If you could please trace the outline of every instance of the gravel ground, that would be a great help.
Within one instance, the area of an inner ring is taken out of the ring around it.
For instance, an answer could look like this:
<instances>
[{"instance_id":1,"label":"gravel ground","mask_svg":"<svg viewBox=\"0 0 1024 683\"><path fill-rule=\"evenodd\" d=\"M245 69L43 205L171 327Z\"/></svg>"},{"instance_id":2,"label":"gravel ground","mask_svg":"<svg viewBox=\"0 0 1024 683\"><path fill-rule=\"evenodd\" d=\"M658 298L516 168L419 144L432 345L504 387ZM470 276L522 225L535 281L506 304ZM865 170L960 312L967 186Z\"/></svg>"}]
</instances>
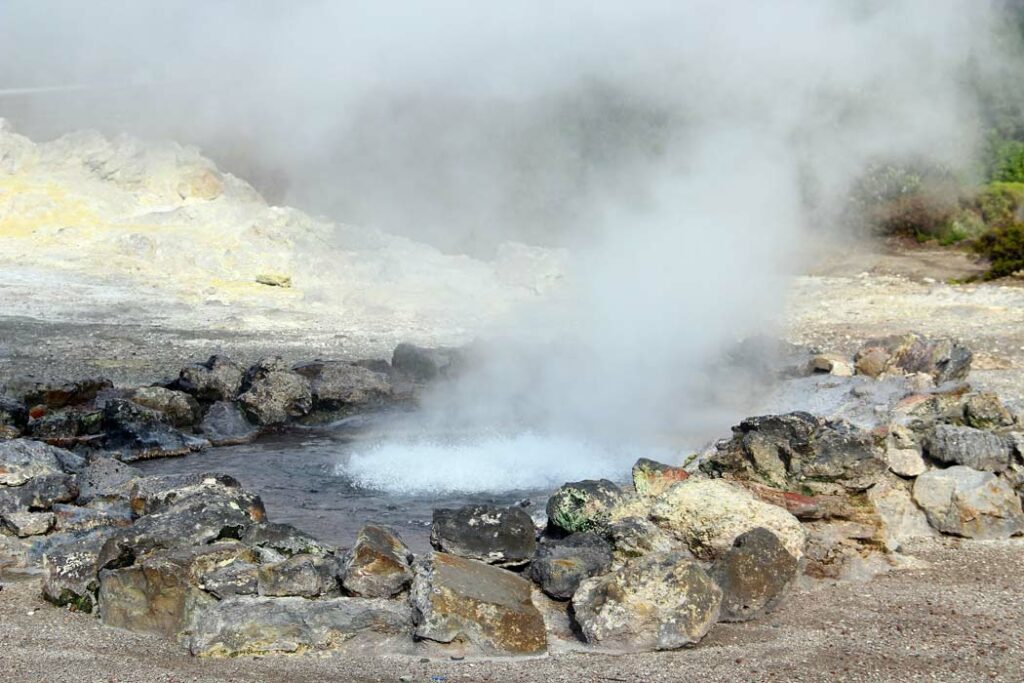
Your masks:
<instances>
[{"instance_id":1,"label":"gravel ground","mask_svg":"<svg viewBox=\"0 0 1024 683\"><path fill-rule=\"evenodd\" d=\"M520 661L422 661L418 658L340 655L203 660L190 658L173 644L159 638L102 627L95 618L52 608L40 600L38 581L24 580L5 584L0 596L0 669L4 681L139 681L168 683L182 681L423 681L566 682L587 681L645 682L666 681L1024 681L1024 583L1020 579L1024 540L1001 542L969 542L946 539L913 548L914 555L925 562L919 568L894 571L865 582L810 582L794 591L774 613L748 624L719 624L697 648L672 652L619 656L572 652Z\"/></svg>"}]
</instances>

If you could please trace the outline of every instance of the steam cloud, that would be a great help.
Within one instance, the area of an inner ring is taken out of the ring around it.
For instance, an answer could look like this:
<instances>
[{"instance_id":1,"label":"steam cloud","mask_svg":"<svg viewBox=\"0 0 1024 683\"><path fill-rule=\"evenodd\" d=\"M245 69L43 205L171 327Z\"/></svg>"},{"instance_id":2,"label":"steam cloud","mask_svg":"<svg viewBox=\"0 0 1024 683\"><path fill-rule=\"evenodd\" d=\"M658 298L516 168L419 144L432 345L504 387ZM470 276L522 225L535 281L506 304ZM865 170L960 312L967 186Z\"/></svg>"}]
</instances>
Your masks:
<instances>
[{"instance_id":1,"label":"steam cloud","mask_svg":"<svg viewBox=\"0 0 1024 683\"><path fill-rule=\"evenodd\" d=\"M89 90L0 99L0 111L31 135L91 126L196 142L232 171L254 180L272 199L327 213L341 222L371 224L458 251L484 255L506 238L567 247L572 255L564 289L549 305L510 319L479 367L437 401L433 414L444 424L580 435L599 440L637 441L664 432L702 433L729 423L731 403L709 398L707 369L730 343L749 334L773 329L785 304L787 277L799 261L804 237L831 225L853 178L874 158L918 157L965 170L977 142L976 106L967 78L984 78L998 58L989 43L1000 16L998 3L949 0L692 2L428 3L372 2L247 3L12 2L0 9L0 87L88 86Z\"/></svg>"}]
</instances>

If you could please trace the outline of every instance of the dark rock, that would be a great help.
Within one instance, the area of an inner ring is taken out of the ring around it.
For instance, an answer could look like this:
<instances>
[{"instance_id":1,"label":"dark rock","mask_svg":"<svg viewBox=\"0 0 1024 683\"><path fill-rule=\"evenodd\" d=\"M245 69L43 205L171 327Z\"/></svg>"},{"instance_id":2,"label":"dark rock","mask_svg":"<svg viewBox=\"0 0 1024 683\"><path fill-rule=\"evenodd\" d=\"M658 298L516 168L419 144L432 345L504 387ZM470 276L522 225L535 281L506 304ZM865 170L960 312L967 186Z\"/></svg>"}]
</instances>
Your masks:
<instances>
[{"instance_id":1,"label":"dark rock","mask_svg":"<svg viewBox=\"0 0 1024 683\"><path fill-rule=\"evenodd\" d=\"M43 443L24 439L0 441L0 486L21 486L35 477L46 475L56 475L65 473L65 459L69 456L78 457L57 448Z\"/></svg>"},{"instance_id":2,"label":"dark rock","mask_svg":"<svg viewBox=\"0 0 1024 683\"><path fill-rule=\"evenodd\" d=\"M94 400L100 391L111 388L112 384L109 380L96 378L65 382L36 381L29 379L22 380L14 384L8 384L6 391L9 396L20 397L23 404L27 406L35 406L40 405L50 409L57 409L69 406L83 405Z\"/></svg>"},{"instance_id":3,"label":"dark rock","mask_svg":"<svg viewBox=\"0 0 1024 683\"><path fill-rule=\"evenodd\" d=\"M132 466L110 457L97 457L90 460L86 465L79 476L80 492L78 502L84 504L96 502L109 503L129 500L131 488L134 484L135 480L143 476L141 471Z\"/></svg>"},{"instance_id":4,"label":"dark rock","mask_svg":"<svg viewBox=\"0 0 1024 683\"><path fill-rule=\"evenodd\" d=\"M170 425L163 413L139 405L124 399L110 399L103 408L104 445L108 450L116 453L118 458L127 462L160 457L178 456L199 450L208 445L207 441L182 433Z\"/></svg>"},{"instance_id":5,"label":"dark rock","mask_svg":"<svg viewBox=\"0 0 1024 683\"><path fill-rule=\"evenodd\" d=\"M198 587L219 599L224 599L241 595L256 595L258 590L258 577L259 565L252 561L244 559L234 559L226 564L218 563L211 566L205 566L200 570L192 569L192 582Z\"/></svg>"},{"instance_id":6,"label":"dark rock","mask_svg":"<svg viewBox=\"0 0 1024 683\"><path fill-rule=\"evenodd\" d=\"M333 412L379 405L390 397L392 390L387 375L376 372L356 364L338 361L316 361L295 366L293 370L310 382L314 410Z\"/></svg>"},{"instance_id":7,"label":"dark rock","mask_svg":"<svg viewBox=\"0 0 1024 683\"><path fill-rule=\"evenodd\" d=\"M138 388L131 395L131 399L134 403L157 411L165 415L171 425L177 427L190 427L198 421L201 412L198 401L187 393L158 386Z\"/></svg>"},{"instance_id":8,"label":"dark rock","mask_svg":"<svg viewBox=\"0 0 1024 683\"><path fill-rule=\"evenodd\" d=\"M133 518L129 506L125 504L120 507L110 506L105 509L99 509L63 504L55 504L51 507L54 518L54 529L58 532L83 532L98 528L111 527L123 528L131 525Z\"/></svg>"},{"instance_id":9,"label":"dark rock","mask_svg":"<svg viewBox=\"0 0 1024 683\"><path fill-rule=\"evenodd\" d=\"M42 440L73 440L81 434L80 420L81 414L78 410L67 409L63 410L48 411L38 418L31 419L27 426L27 431L35 438Z\"/></svg>"},{"instance_id":10,"label":"dark rock","mask_svg":"<svg viewBox=\"0 0 1024 683\"><path fill-rule=\"evenodd\" d=\"M277 425L305 415L312 409L312 395L308 379L288 369L283 360L277 357L263 359L247 371L243 385L243 393L238 396L239 403L249 418L258 425Z\"/></svg>"},{"instance_id":11,"label":"dark rock","mask_svg":"<svg viewBox=\"0 0 1024 683\"><path fill-rule=\"evenodd\" d=\"M614 557L619 560L623 561L651 553L662 553L687 551L685 546L670 536L663 530L648 519L640 517L628 517L617 521L608 526L605 534L611 545Z\"/></svg>"},{"instance_id":12,"label":"dark rock","mask_svg":"<svg viewBox=\"0 0 1024 683\"><path fill-rule=\"evenodd\" d=\"M351 593L365 597L390 597L402 592L411 582L413 575L410 564L414 557L398 534L387 528L375 525L367 525L361 529L351 550L344 557L341 573L343 587Z\"/></svg>"},{"instance_id":13,"label":"dark rock","mask_svg":"<svg viewBox=\"0 0 1024 683\"><path fill-rule=\"evenodd\" d=\"M242 542L251 547L262 549L283 557L289 557L300 554L323 556L331 554L333 549L314 538L290 525L278 523L262 523L252 525L246 528L241 538Z\"/></svg>"},{"instance_id":14,"label":"dark rock","mask_svg":"<svg viewBox=\"0 0 1024 683\"><path fill-rule=\"evenodd\" d=\"M193 395L199 400L203 402L232 401L238 394L241 388L244 373L243 368L225 356L213 355L204 363L191 364L182 369L176 384L178 388Z\"/></svg>"},{"instance_id":15,"label":"dark rock","mask_svg":"<svg viewBox=\"0 0 1024 683\"><path fill-rule=\"evenodd\" d=\"M99 558L103 546L113 533L113 529L98 529L90 533L66 537L62 542L54 543L42 553L42 589L43 597L50 602L59 606L70 605L79 611L90 613L96 604L96 595L99 585L98 573L100 569Z\"/></svg>"},{"instance_id":16,"label":"dark rock","mask_svg":"<svg viewBox=\"0 0 1024 683\"><path fill-rule=\"evenodd\" d=\"M710 574L723 592L720 621L745 621L756 617L774 606L797 575L798 562L785 548L776 536L766 528L756 528L737 537L732 548L713 564Z\"/></svg>"},{"instance_id":17,"label":"dark rock","mask_svg":"<svg viewBox=\"0 0 1024 683\"><path fill-rule=\"evenodd\" d=\"M978 470L997 472L1005 471L1009 467L1012 454L1012 446L1006 437L990 432L972 428L943 424L934 425L931 433L924 441L924 450L928 456L943 463L963 465Z\"/></svg>"},{"instance_id":18,"label":"dark rock","mask_svg":"<svg viewBox=\"0 0 1024 683\"><path fill-rule=\"evenodd\" d=\"M238 481L229 475L213 473L166 475L140 478L134 482L130 492L130 503L132 511L139 516L160 512L175 506L196 501L206 501L230 504L250 513L254 519L261 519L266 515L261 499L257 496L243 489Z\"/></svg>"},{"instance_id":19,"label":"dark rock","mask_svg":"<svg viewBox=\"0 0 1024 683\"><path fill-rule=\"evenodd\" d=\"M607 527L611 511L623 498L621 490L610 480L585 480L577 482L567 483L560 487L548 500L546 510L550 525L569 533L581 531L602 530Z\"/></svg>"},{"instance_id":20,"label":"dark rock","mask_svg":"<svg viewBox=\"0 0 1024 683\"><path fill-rule=\"evenodd\" d=\"M35 512L48 511L56 503L64 503L74 501L78 495L78 488L75 476L66 474L53 474L37 476L20 486L0 486L0 512Z\"/></svg>"},{"instance_id":21,"label":"dark rock","mask_svg":"<svg viewBox=\"0 0 1024 683\"><path fill-rule=\"evenodd\" d=\"M330 597L340 595L337 578L338 568L337 563L333 557L298 554L274 564L263 564L258 571L258 591L261 596L281 597L294 596L312 598L323 596Z\"/></svg>"},{"instance_id":22,"label":"dark rock","mask_svg":"<svg viewBox=\"0 0 1024 683\"><path fill-rule=\"evenodd\" d=\"M252 442L259 435L260 430L247 419L243 410L237 404L224 401L218 401L210 406L196 430L216 446L234 445Z\"/></svg>"},{"instance_id":23,"label":"dark rock","mask_svg":"<svg viewBox=\"0 0 1024 683\"><path fill-rule=\"evenodd\" d=\"M657 495L672 485L688 478L689 474L682 468L668 465L645 458L641 458L634 465L632 469L632 477L636 492L643 496Z\"/></svg>"},{"instance_id":24,"label":"dark rock","mask_svg":"<svg viewBox=\"0 0 1024 683\"><path fill-rule=\"evenodd\" d=\"M548 595L556 599L565 600L570 599L582 580L607 572L612 566L612 557L611 546L597 534L587 532L573 534L563 539L546 541L538 546L536 554L530 566L530 575Z\"/></svg>"},{"instance_id":25,"label":"dark rock","mask_svg":"<svg viewBox=\"0 0 1024 683\"><path fill-rule=\"evenodd\" d=\"M723 592L699 565L686 554L656 553L629 561L621 568L609 574L583 581L572 600L575 619L588 643L618 651L633 652L674 649L699 642L718 620Z\"/></svg>"},{"instance_id":26,"label":"dark rock","mask_svg":"<svg viewBox=\"0 0 1024 683\"><path fill-rule=\"evenodd\" d=\"M22 402L7 396L0 395L0 434L3 434L2 438L14 438L24 430L28 421L28 412L25 406Z\"/></svg>"},{"instance_id":27,"label":"dark rock","mask_svg":"<svg viewBox=\"0 0 1024 683\"><path fill-rule=\"evenodd\" d=\"M996 395L992 393L982 392L969 395L964 401L964 421L968 426L980 429L993 429L1001 427L1008 427L1014 425L1014 418Z\"/></svg>"},{"instance_id":28,"label":"dark rock","mask_svg":"<svg viewBox=\"0 0 1024 683\"><path fill-rule=\"evenodd\" d=\"M536 549L535 531L532 519L521 507L506 508L488 505L471 505L456 509L437 509L433 511L433 520L430 539L433 547L447 553L502 566L518 566L528 562Z\"/></svg>"},{"instance_id":29,"label":"dark rock","mask_svg":"<svg viewBox=\"0 0 1024 683\"><path fill-rule=\"evenodd\" d=\"M855 355L855 364L860 373L875 377L883 372L922 373L930 375L937 385L952 381L963 381L970 371L973 355L970 349L951 339L930 339L916 332L870 340L864 343Z\"/></svg>"},{"instance_id":30,"label":"dark rock","mask_svg":"<svg viewBox=\"0 0 1024 683\"><path fill-rule=\"evenodd\" d=\"M530 582L514 573L483 563L443 553L435 552L415 563L416 574L411 591L416 638L448 643L458 640L471 645L481 654L534 655L545 652L547 647L545 624L542 616L532 602Z\"/></svg>"},{"instance_id":31,"label":"dark rock","mask_svg":"<svg viewBox=\"0 0 1024 683\"><path fill-rule=\"evenodd\" d=\"M447 377L457 364L458 353L455 349L439 348L426 348L407 343L401 343L394 350L391 365L395 371L416 382L429 382L443 377Z\"/></svg>"}]
</instances>

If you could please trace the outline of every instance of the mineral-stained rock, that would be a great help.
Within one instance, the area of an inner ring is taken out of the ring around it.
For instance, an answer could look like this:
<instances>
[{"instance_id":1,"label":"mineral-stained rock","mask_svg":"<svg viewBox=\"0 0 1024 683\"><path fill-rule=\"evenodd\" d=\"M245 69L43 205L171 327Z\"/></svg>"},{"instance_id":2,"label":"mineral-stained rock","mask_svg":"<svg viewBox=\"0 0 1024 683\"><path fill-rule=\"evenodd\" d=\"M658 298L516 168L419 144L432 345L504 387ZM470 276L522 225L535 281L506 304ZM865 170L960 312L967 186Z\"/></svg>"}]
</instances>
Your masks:
<instances>
[{"instance_id":1,"label":"mineral-stained rock","mask_svg":"<svg viewBox=\"0 0 1024 683\"><path fill-rule=\"evenodd\" d=\"M723 591L720 621L745 621L755 618L772 607L797 575L798 562L785 548L772 532L763 528L756 528L737 537L732 548L716 561L709 574Z\"/></svg>"},{"instance_id":2,"label":"mineral-stained rock","mask_svg":"<svg viewBox=\"0 0 1024 683\"><path fill-rule=\"evenodd\" d=\"M582 532L573 534L563 539L554 539L540 544L530 566L530 575L548 595L556 599L565 600L570 599L583 580L606 572L612 567L612 557L611 546L603 538L591 532Z\"/></svg>"},{"instance_id":3,"label":"mineral-stained rock","mask_svg":"<svg viewBox=\"0 0 1024 683\"><path fill-rule=\"evenodd\" d=\"M810 496L788 491L777 489L755 482L738 479L735 483L750 492L759 500L783 508L801 520L810 520L849 517L853 512L847 499L843 496L831 495L822 495Z\"/></svg>"},{"instance_id":4,"label":"mineral-stained rock","mask_svg":"<svg viewBox=\"0 0 1024 683\"><path fill-rule=\"evenodd\" d=\"M262 502L259 497L243 489L238 481L229 475L213 473L195 474L166 475L145 477L135 480L131 488L129 500L133 512L139 516L160 512L176 505L196 500L205 500L236 504L242 510L256 509L255 517L262 518L265 514Z\"/></svg>"},{"instance_id":5,"label":"mineral-stained rock","mask_svg":"<svg viewBox=\"0 0 1024 683\"><path fill-rule=\"evenodd\" d=\"M1001 427L1008 427L1014 425L1014 418L994 393L980 392L968 395L964 401L963 412L964 421L968 426L980 429L993 429Z\"/></svg>"},{"instance_id":6,"label":"mineral-stained rock","mask_svg":"<svg viewBox=\"0 0 1024 683\"><path fill-rule=\"evenodd\" d=\"M22 538L47 534L53 528L55 519L52 512L0 512L0 533L5 532Z\"/></svg>"},{"instance_id":7,"label":"mineral-stained rock","mask_svg":"<svg viewBox=\"0 0 1024 683\"><path fill-rule=\"evenodd\" d=\"M67 474L50 474L35 477L20 486L0 486L0 512L34 512L50 510L53 504L74 501L78 495L78 489L76 476Z\"/></svg>"},{"instance_id":8,"label":"mineral-stained rock","mask_svg":"<svg viewBox=\"0 0 1024 683\"><path fill-rule=\"evenodd\" d=\"M247 371L243 385L244 390L237 400L249 418L259 425L271 425L280 424L307 414L312 408L312 395L309 382L306 378L290 370L279 357L263 358Z\"/></svg>"},{"instance_id":9,"label":"mineral-stained rock","mask_svg":"<svg viewBox=\"0 0 1024 683\"><path fill-rule=\"evenodd\" d=\"M399 593L411 583L413 576L411 568L412 554L398 534L391 530L377 525L367 525L362 528L358 534L354 545L343 559L341 574L343 587L351 593L365 597L390 597Z\"/></svg>"},{"instance_id":10,"label":"mineral-stained rock","mask_svg":"<svg viewBox=\"0 0 1024 683\"><path fill-rule=\"evenodd\" d=\"M925 452L932 458L944 463L962 465L977 470L1000 472L1005 470L1009 467L1011 456L1011 444L1006 438L998 434L973 428L944 424L936 424L924 443Z\"/></svg>"},{"instance_id":11,"label":"mineral-stained rock","mask_svg":"<svg viewBox=\"0 0 1024 683\"><path fill-rule=\"evenodd\" d=\"M812 357L808 364L809 370L813 373L826 373L841 377L851 377L854 373L854 366L848 358L832 354L819 354Z\"/></svg>"},{"instance_id":12,"label":"mineral-stained rock","mask_svg":"<svg viewBox=\"0 0 1024 683\"><path fill-rule=\"evenodd\" d=\"M619 562L651 553L689 552L686 546L649 520L641 517L629 517L611 523L605 533L612 546L614 559Z\"/></svg>"},{"instance_id":13,"label":"mineral-stained rock","mask_svg":"<svg viewBox=\"0 0 1024 683\"><path fill-rule=\"evenodd\" d=\"M932 376L936 384L952 381L961 381L966 378L970 370L973 354L968 348L951 339L930 339L915 332L902 335L895 335L865 342L855 356L855 363L859 372L875 377L882 372L923 373Z\"/></svg>"},{"instance_id":14,"label":"mineral-stained rock","mask_svg":"<svg viewBox=\"0 0 1024 683\"><path fill-rule=\"evenodd\" d=\"M215 446L236 445L250 442L256 438L260 432L259 428L249 422L244 412L237 404L224 401L217 401L210 406L197 428L198 432Z\"/></svg>"},{"instance_id":15,"label":"mineral-stained rock","mask_svg":"<svg viewBox=\"0 0 1024 683\"><path fill-rule=\"evenodd\" d=\"M314 410L337 411L350 408L359 408L379 404L391 395L391 386L387 376L356 364L339 361L316 361L295 366L293 370L309 380L312 394Z\"/></svg>"},{"instance_id":16,"label":"mineral-stained rock","mask_svg":"<svg viewBox=\"0 0 1024 683\"><path fill-rule=\"evenodd\" d=\"M416 637L443 643L459 641L472 645L482 654L531 655L543 653L547 648L545 624L542 616L532 602L530 582L512 572L479 562L443 553L435 552L415 563L416 574L411 591Z\"/></svg>"},{"instance_id":17,"label":"mineral-stained rock","mask_svg":"<svg viewBox=\"0 0 1024 683\"><path fill-rule=\"evenodd\" d=\"M204 402L231 401L238 395L242 384L244 372L242 367L227 357L214 355L204 363L197 363L187 366L181 370L177 384L179 388L193 395L199 400Z\"/></svg>"},{"instance_id":18,"label":"mineral-stained rock","mask_svg":"<svg viewBox=\"0 0 1024 683\"><path fill-rule=\"evenodd\" d=\"M138 388L132 392L131 399L134 403L163 413L171 424L176 427L190 427L197 421L200 415L200 407L196 399L187 393L158 386Z\"/></svg>"},{"instance_id":19,"label":"mineral-stained rock","mask_svg":"<svg viewBox=\"0 0 1024 683\"><path fill-rule=\"evenodd\" d=\"M982 539L1002 539L1024 532L1024 514L1019 496L1006 481L989 472L978 471L964 466L956 466L941 470L931 470L919 476L915 482L913 492L914 501L924 510L930 524L943 533Z\"/></svg>"},{"instance_id":20,"label":"mineral-stained rock","mask_svg":"<svg viewBox=\"0 0 1024 683\"><path fill-rule=\"evenodd\" d=\"M701 464L701 468L714 476L728 475L736 478L752 480L774 487L797 492L816 483L837 483L850 490L863 490L871 486L888 467L879 456L870 433L841 420L829 420L801 412L748 418L733 428L733 439L718 443L715 451Z\"/></svg>"},{"instance_id":21,"label":"mineral-stained rock","mask_svg":"<svg viewBox=\"0 0 1024 683\"><path fill-rule=\"evenodd\" d=\"M192 581L196 586L220 599L241 595L255 595L258 591L258 577L259 565L251 561L239 559L226 564L208 568L198 575L195 569L192 570Z\"/></svg>"},{"instance_id":22,"label":"mineral-stained rock","mask_svg":"<svg viewBox=\"0 0 1024 683\"><path fill-rule=\"evenodd\" d=\"M722 591L698 564L686 554L656 553L632 560L610 574L585 580L573 596L572 604L576 621L588 643L619 651L643 651L676 649L700 641L718 620Z\"/></svg>"},{"instance_id":23,"label":"mineral-stained rock","mask_svg":"<svg viewBox=\"0 0 1024 683\"><path fill-rule=\"evenodd\" d=\"M608 480L583 480L562 485L548 500L546 510L550 523L557 528L570 533L579 531L602 530L608 526L612 510L623 498L622 493L618 486Z\"/></svg>"},{"instance_id":24,"label":"mineral-stained rock","mask_svg":"<svg viewBox=\"0 0 1024 683\"><path fill-rule=\"evenodd\" d=\"M302 554L298 554L277 563L261 565L258 572L258 590L260 595L278 597L294 596L312 598L323 596L332 597L340 594L337 578L338 567L335 559L330 556L326 557Z\"/></svg>"},{"instance_id":25,"label":"mineral-stained rock","mask_svg":"<svg viewBox=\"0 0 1024 683\"><path fill-rule=\"evenodd\" d=\"M651 513L652 520L660 526L672 532L687 544L694 554L703 558L714 558L728 551L738 536L757 527L767 528L774 533L793 556L800 559L805 541L805 533L799 521L784 509L758 500L751 494L739 487L720 480L697 480L691 479L673 486L655 500Z\"/></svg>"},{"instance_id":26,"label":"mineral-stained rock","mask_svg":"<svg viewBox=\"0 0 1024 683\"><path fill-rule=\"evenodd\" d=\"M81 419L83 415L82 411L71 409L49 411L37 418L30 419L26 429L34 439L45 440L52 443L63 443L72 441L82 434Z\"/></svg>"},{"instance_id":27,"label":"mineral-stained rock","mask_svg":"<svg viewBox=\"0 0 1024 683\"><path fill-rule=\"evenodd\" d=\"M673 484L688 478L689 474L682 468L663 464L646 458L641 458L632 467L632 478L636 492L642 496L657 495Z\"/></svg>"},{"instance_id":28,"label":"mineral-stained rock","mask_svg":"<svg viewBox=\"0 0 1024 683\"><path fill-rule=\"evenodd\" d=\"M502 566L515 566L524 564L530 560L536 548L535 530L532 518L520 507L501 507L489 505L470 505L455 509L437 509L433 511L433 520L430 539L433 547L443 552Z\"/></svg>"},{"instance_id":29,"label":"mineral-stained rock","mask_svg":"<svg viewBox=\"0 0 1024 683\"><path fill-rule=\"evenodd\" d=\"M262 523L249 526L243 532L241 539L248 546L262 549L284 557L289 557L299 554L325 556L332 553L331 548L305 533L288 524L274 523Z\"/></svg>"},{"instance_id":30,"label":"mineral-stained rock","mask_svg":"<svg viewBox=\"0 0 1024 683\"><path fill-rule=\"evenodd\" d=\"M882 453L882 458L893 473L906 477L915 477L927 470L927 466L922 456L921 447L912 431L903 425L893 424L886 431L885 446Z\"/></svg>"},{"instance_id":31,"label":"mineral-stained rock","mask_svg":"<svg viewBox=\"0 0 1024 683\"><path fill-rule=\"evenodd\" d=\"M0 441L0 486L19 486L38 476L47 475L63 474L65 470L62 460L68 452L40 442L26 439Z\"/></svg>"},{"instance_id":32,"label":"mineral-stained rock","mask_svg":"<svg viewBox=\"0 0 1024 683\"><path fill-rule=\"evenodd\" d=\"M934 536L936 532L929 525L924 512L916 506L906 483L898 481L883 481L868 490L867 497L877 513L881 527L882 540L889 551L897 551L908 541L915 538Z\"/></svg>"},{"instance_id":33,"label":"mineral-stained rock","mask_svg":"<svg viewBox=\"0 0 1024 683\"><path fill-rule=\"evenodd\" d=\"M83 612L91 612L95 604L98 586L99 556L102 548L109 536L113 533L113 529L97 529L91 532L67 538L64 542L56 544L44 551L42 558L42 592L45 599L59 606L70 605Z\"/></svg>"},{"instance_id":34,"label":"mineral-stained rock","mask_svg":"<svg viewBox=\"0 0 1024 683\"><path fill-rule=\"evenodd\" d=\"M170 425L163 413L139 405L124 399L109 399L103 408L104 445L108 451L116 452L118 458L126 462L159 457L178 456L199 450L208 445L207 441L182 433Z\"/></svg>"},{"instance_id":35,"label":"mineral-stained rock","mask_svg":"<svg viewBox=\"0 0 1024 683\"><path fill-rule=\"evenodd\" d=\"M108 505L100 509L66 504L53 504L52 509L54 520L54 529L58 532L82 532L103 527L127 527L134 521L129 507L126 503L120 506Z\"/></svg>"},{"instance_id":36,"label":"mineral-stained rock","mask_svg":"<svg viewBox=\"0 0 1024 683\"><path fill-rule=\"evenodd\" d=\"M343 598L310 601L302 598L231 597L195 610L189 624L188 647L192 654L200 656L224 656L278 654L333 649L351 641L377 642L408 635L412 627L409 607L402 602L379 599Z\"/></svg>"},{"instance_id":37,"label":"mineral-stained rock","mask_svg":"<svg viewBox=\"0 0 1024 683\"><path fill-rule=\"evenodd\" d=\"M30 406L41 405L51 409L57 409L73 405L81 405L94 400L99 392L112 386L109 380L96 378L65 382L58 382L25 380L17 383L17 387L8 386L7 391L13 395L20 395L24 404Z\"/></svg>"}]
</instances>

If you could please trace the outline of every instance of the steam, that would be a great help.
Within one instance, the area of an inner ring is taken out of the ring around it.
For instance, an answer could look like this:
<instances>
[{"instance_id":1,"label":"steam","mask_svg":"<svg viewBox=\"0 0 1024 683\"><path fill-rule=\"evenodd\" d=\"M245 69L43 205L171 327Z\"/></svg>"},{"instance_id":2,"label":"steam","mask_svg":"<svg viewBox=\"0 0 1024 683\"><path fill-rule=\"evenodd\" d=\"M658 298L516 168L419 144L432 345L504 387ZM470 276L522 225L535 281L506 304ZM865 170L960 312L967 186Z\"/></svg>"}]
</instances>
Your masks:
<instances>
[{"instance_id":1,"label":"steam","mask_svg":"<svg viewBox=\"0 0 1024 683\"><path fill-rule=\"evenodd\" d=\"M874 158L919 157L966 170L978 138L976 105L965 79L998 59L989 42L1000 17L997 3L948 0L701 2L426 3L161 3L159 13L149 3L7 3L0 11L0 89L106 83L88 95L0 98L0 113L36 135L90 124L197 142L233 171L253 179L274 200L292 202L348 223L372 224L453 250L486 256L504 239L567 247L571 262L561 292L542 307L521 311L500 329L486 331L491 343L466 375L427 405L425 431L502 433L476 451L451 450L483 488L499 484L502 475L543 464L511 456L520 448L575 464L558 474L603 474L611 452L623 461L636 454L622 444L657 443L667 434L689 446L729 425L750 389L709 371L737 339L777 329L785 307L787 278L807 255L801 245L829 228L853 179ZM442 463L436 443L390 444L354 459L363 474L377 465L399 472L413 460ZM597 445L586 456L563 440ZM506 436L529 433L513 448Z\"/></svg>"}]
</instances>

